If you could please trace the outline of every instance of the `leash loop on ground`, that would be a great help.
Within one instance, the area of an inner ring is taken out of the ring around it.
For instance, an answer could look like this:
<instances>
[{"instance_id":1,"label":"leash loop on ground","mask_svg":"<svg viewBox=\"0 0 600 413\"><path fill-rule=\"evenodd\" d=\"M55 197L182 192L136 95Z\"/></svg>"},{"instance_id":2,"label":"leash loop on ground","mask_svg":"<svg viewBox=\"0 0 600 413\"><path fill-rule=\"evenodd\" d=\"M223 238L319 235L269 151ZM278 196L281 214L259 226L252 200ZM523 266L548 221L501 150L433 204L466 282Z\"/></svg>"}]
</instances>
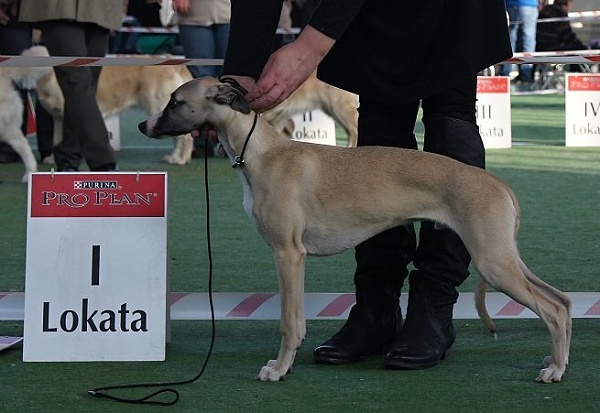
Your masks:
<instances>
[{"instance_id":1,"label":"leash loop on ground","mask_svg":"<svg viewBox=\"0 0 600 413\"><path fill-rule=\"evenodd\" d=\"M167 388L159 390L139 399L131 399L123 398L107 394L102 392L104 390L112 390L122 388L143 387L158 386L151 384L150 385L130 386L132 385L112 386L89 390L88 394L93 397L100 398L105 398L123 403L134 404L147 404L169 406L173 405L178 402L180 397L178 392L175 389ZM149 400L163 393L169 393L173 395L174 399L170 401Z\"/></svg>"},{"instance_id":2,"label":"leash loop on ground","mask_svg":"<svg viewBox=\"0 0 600 413\"><path fill-rule=\"evenodd\" d=\"M211 342L202 366L200 370L195 376L190 379L170 382L154 383L130 384L100 387L93 389L87 391L88 395L98 398L104 398L124 403L133 404L147 404L165 406L170 406L176 404L180 397L179 393L175 390L171 388L164 388L137 399L124 398L107 394L102 391L109 390L169 386L188 384L196 381L202 376L207 366L215 345L216 331L215 310L213 294L213 263L210 224L210 204L208 174L208 159L205 155L205 164L204 162L205 176L206 216L206 236L208 260L208 294L211 319ZM174 398L171 400L150 400L153 398L162 394L171 394ZM207 138L204 146L209 145ZM248 139L252 131L252 129L249 134ZM256 117L254 123L256 123Z\"/></svg>"}]
</instances>

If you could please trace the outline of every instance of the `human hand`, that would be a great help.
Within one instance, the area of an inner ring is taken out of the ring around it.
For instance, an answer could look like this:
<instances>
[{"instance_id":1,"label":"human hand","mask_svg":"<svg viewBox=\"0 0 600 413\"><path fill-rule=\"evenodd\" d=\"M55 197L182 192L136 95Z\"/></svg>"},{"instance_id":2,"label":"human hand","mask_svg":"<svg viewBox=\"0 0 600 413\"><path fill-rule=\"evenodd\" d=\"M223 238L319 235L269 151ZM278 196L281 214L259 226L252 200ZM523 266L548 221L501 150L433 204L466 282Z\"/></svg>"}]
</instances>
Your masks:
<instances>
[{"instance_id":1,"label":"human hand","mask_svg":"<svg viewBox=\"0 0 600 413\"><path fill-rule=\"evenodd\" d=\"M172 6L174 11L181 13L187 13L189 12L191 8L190 4L190 0L172 0Z\"/></svg>"},{"instance_id":2,"label":"human hand","mask_svg":"<svg viewBox=\"0 0 600 413\"><path fill-rule=\"evenodd\" d=\"M8 24L11 19L11 17L16 16L17 10L17 3L13 3L11 4L1 4L0 7L0 25L4 25Z\"/></svg>"},{"instance_id":3,"label":"human hand","mask_svg":"<svg viewBox=\"0 0 600 413\"><path fill-rule=\"evenodd\" d=\"M258 112L270 110L282 102L301 86L316 69L321 60L331 48L335 41L308 25L296 40L280 48L271 55L267 62L255 87L250 88L246 97L252 109Z\"/></svg>"}]
</instances>

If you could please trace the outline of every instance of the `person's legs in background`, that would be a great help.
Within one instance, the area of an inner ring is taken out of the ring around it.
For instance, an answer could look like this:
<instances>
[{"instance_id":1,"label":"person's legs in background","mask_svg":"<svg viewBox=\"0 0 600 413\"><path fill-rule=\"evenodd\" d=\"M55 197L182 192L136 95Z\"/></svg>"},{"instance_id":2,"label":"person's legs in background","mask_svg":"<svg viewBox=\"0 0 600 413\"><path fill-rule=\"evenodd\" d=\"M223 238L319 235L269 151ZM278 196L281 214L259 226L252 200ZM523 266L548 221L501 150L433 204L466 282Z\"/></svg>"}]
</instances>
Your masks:
<instances>
[{"instance_id":1,"label":"person's legs in background","mask_svg":"<svg viewBox=\"0 0 600 413\"><path fill-rule=\"evenodd\" d=\"M518 51L527 52L536 52L536 40L537 20L539 11L537 7L520 7L520 17L522 24L520 29L521 31L521 47ZM531 89L534 79L533 64L521 64L519 72L520 79L522 83L522 89L527 90Z\"/></svg>"},{"instance_id":2,"label":"person's legs in background","mask_svg":"<svg viewBox=\"0 0 600 413\"><path fill-rule=\"evenodd\" d=\"M508 7L507 11L509 19L509 35L511 46L513 53L517 50L517 42L519 33L520 23L517 19L518 19L518 7ZM500 67L499 74L503 76L509 76L513 68L513 64L505 64Z\"/></svg>"},{"instance_id":3,"label":"person's legs in background","mask_svg":"<svg viewBox=\"0 0 600 413\"><path fill-rule=\"evenodd\" d=\"M59 170L77 170L84 158L90 170L113 170L117 167L115 155L110 145L108 132L103 118L96 101L96 93L101 67L54 67L55 73L65 99L63 136L61 142L54 147L55 162ZM105 55L108 42L109 31L97 25L64 21L48 21L43 24L42 37L51 55L101 57Z\"/></svg>"},{"instance_id":4,"label":"person's legs in background","mask_svg":"<svg viewBox=\"0 0 600 413\"><path fill-rule=\"evenodd\" d=\"M212 26L206 26L179 24L179 38L187 58L208 59L216 58L216 41L214 32ZM220 70L219 66L187 66L194 78L209 76L217 77Z\"/></svg>"},{"instance_id":5,"label":"person's legs in background","mask_svg":"<svg viewBox=\"0 0 600 413\"><path fill-rule=\"evenodd\" d=\"M179 24L179 37L186 57L190 58L209 59L221 59L225 57L228 39L229 29L229 24L214 24L210 26L206 26ZM206 139L203 135L194 139L194 149L192 153L192 158L198 158L204 156L213 156L215 151L212 145L205 146ZM222 66L187 66L194 78L208 76L219 77L222 70Z\"/></svg>"},{"instance_id":6,"label":"person's legs in background","mask_svg":"<svg viewBox=\"0 0 600 413\"><path fill-rule=\"evenodd\" d=\"M220 59L224 59L225 57L229 36L230 23L223 23L221 24L214 24L213 27L215 43L215 58ZM222 71L222 66L217 66L217 76L220 76Z\"/></svg>"},{"instance_id":7,"label":"person's legs in background","mask_svg":"<svg viewBox=\"0 0 600 413\"><path fill-rule=\"evenodd\" d=\"M419 242L413 263L416 269L409 276L410 289L407 313L402 332L386 356L385 367L393 369L417 369L431 367L437 364L448 355L454 341L455 334L452 321L454 305L458 298L457 288L469 275L470 256L458 235L449 229L439 228L432 222L422 222L419 234ZM476 78L454 89L448 90L423 100L423 122L425 126L424 151L445 155L467 164L485 169L485 150L476 123L475 111L476 99Z\"/></svg>"},{"instance_id":8,"label":"person's legs in background","mask_svg":"<svg viewBox=\"0 0 600 413\"><path fill-rule=\"evenodd\" d=\"M356 268L354 278L356 290L356 301L344 326L331 338L316 348L313 354L314 360L319 363L331 363L335 364L357 362L372 354L384 354L401 330L402 317L399 305L399 299L404 280L408 274L407 266L413 259L416 246L416 236L414 228L411 224L386 231L358 245L355 249ZM379 146L390 146L417 149L417 143L413 132L420 102L403 105L393 106L361 100L359 121L358 146L374 145Z\"/></svg>"},{"instance_id":9,"label":"person's legs in background","mask_svg":"<svg viewBox=\"0 0 600 413\"><path fill-rule=\"evenodd\" d=\"M109 36L109 45L108 49L110 53L117 54L141 54L141 51L138 46L137 43L140 37L141 33L135 32L117 32ZM127 16L123 21L123 27L141 27L141 25L137 18L131 16Z\"/></svg>"},{"instance_id":10,"label":"person's legs in background","mask_svg":"<svg viewBox=\"0 0 600 413\"><path fill-rule=\"evenodd\" d=\"M509 27L509 35L513 52L535 52L536 46L536 35L538 12L537 7L524 7L509 7L507 10L510 22ZM531 89L534 81L534 71L533 64L519 64L519 74L517 81L520 83L517 89L523 91L527 91ZM500 75L509 76L513 65L507 64L501 66Z\"/></svg>"}]
</instances>

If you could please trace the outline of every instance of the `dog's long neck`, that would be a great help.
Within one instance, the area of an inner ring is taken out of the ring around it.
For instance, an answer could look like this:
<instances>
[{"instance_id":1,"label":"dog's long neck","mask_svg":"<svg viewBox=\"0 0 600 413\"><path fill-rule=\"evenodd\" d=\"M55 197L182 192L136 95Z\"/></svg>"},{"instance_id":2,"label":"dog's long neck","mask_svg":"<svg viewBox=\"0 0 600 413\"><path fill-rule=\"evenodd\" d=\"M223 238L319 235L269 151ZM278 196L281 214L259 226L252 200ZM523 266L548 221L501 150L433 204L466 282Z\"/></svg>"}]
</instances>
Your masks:
<instances>
[{"instance_id":1,"label":"dog's long neck","mask_svg":"<svg viewBox=\"0 0 600 413\"><path fill-rule=\"evenodd\" d=\"M244 157L247 146L253 133L257 123L258 119L258 113L254 113L254 117L252 125L243 143L242 149L239 153L239 155L235 156L234 161L233 167L240 167L244 164L245 160Z\"/></svg>"},{"instance_id":2,"label":"dog's long neck","mask_svg":"<svg viewBox=\"0 0 600 413\"><path fill-rule=\"evenodd\" d=\"M257 161L262 154L275 147L289 143L289 140L276 131L268 122L254 112L248 114L235 113L233 117L222 123L219 128L225 136L220 136L221 142L229 158L234 166L243 166L247 167L249 163Z\"/></svg>"}]
</instances>

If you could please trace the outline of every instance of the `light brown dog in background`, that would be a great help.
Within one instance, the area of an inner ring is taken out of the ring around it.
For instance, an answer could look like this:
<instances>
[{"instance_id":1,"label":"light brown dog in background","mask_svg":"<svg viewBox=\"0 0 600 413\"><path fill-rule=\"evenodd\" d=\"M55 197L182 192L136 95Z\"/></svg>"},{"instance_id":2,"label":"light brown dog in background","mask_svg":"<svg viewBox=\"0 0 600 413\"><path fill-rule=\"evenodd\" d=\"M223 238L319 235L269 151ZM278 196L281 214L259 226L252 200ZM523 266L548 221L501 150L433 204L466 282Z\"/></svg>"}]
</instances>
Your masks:
<instances>
[{"instance_id":1,"label":"light brown dog in background","mask_svg":"<svg viewBox=\"0 0 600 413\"><path fill-rule=\"evenodd\" d=\"M252 112L240 91L213 78L202 78L187 83L175 90L166 108L138 126L151 139L198 132L206 124L217 130L220 142L239 174L244 190L244 207L273 253L279 280L281 303L280 327L282 338L277 359L268 361L257 376L264 381L281 381L291 369L297 352L306 334L304 295L305 261L307 255L322 256L340 253L385 230L417 220L430 220L452 229L461 237L471 256L475 267L484 281L536 313L546 325L552 338L552 353L545 360L536 380L546 383L561 381L568 362L571 337L571 305L569 296L542 281L528 269L519 256L516 240L520 219L518 201L508 186L485 170L470 166L444 156L416 150L371 146L348 148L298 142L285 138L260 116ZM477 310L490 330L496 329L484 306L485 289L479 288L476 293Z\"/></svg>"},{"instance_id":2,"label":"light brown dog in background","mask_svg":"<svg viewBox=\"0 0 600 413\"><path fill-rule=\"evenodd\" d=\"M188 69L181 65L167 65L163 66L107 66L102 69L98 84L97 101L101 112L105 118L137 105L150 113L155 113L167 104L173 89L193 79ZM46 76L39 80L37 86L37 96L41 103L53 117L54 125L53 140L55 145L62 139L64 98L53 71ZM163 159L170 163L175 163L168 155ZM44 163L54 164L53 159L45 159Z\"/></svg>"}]
</instances>

